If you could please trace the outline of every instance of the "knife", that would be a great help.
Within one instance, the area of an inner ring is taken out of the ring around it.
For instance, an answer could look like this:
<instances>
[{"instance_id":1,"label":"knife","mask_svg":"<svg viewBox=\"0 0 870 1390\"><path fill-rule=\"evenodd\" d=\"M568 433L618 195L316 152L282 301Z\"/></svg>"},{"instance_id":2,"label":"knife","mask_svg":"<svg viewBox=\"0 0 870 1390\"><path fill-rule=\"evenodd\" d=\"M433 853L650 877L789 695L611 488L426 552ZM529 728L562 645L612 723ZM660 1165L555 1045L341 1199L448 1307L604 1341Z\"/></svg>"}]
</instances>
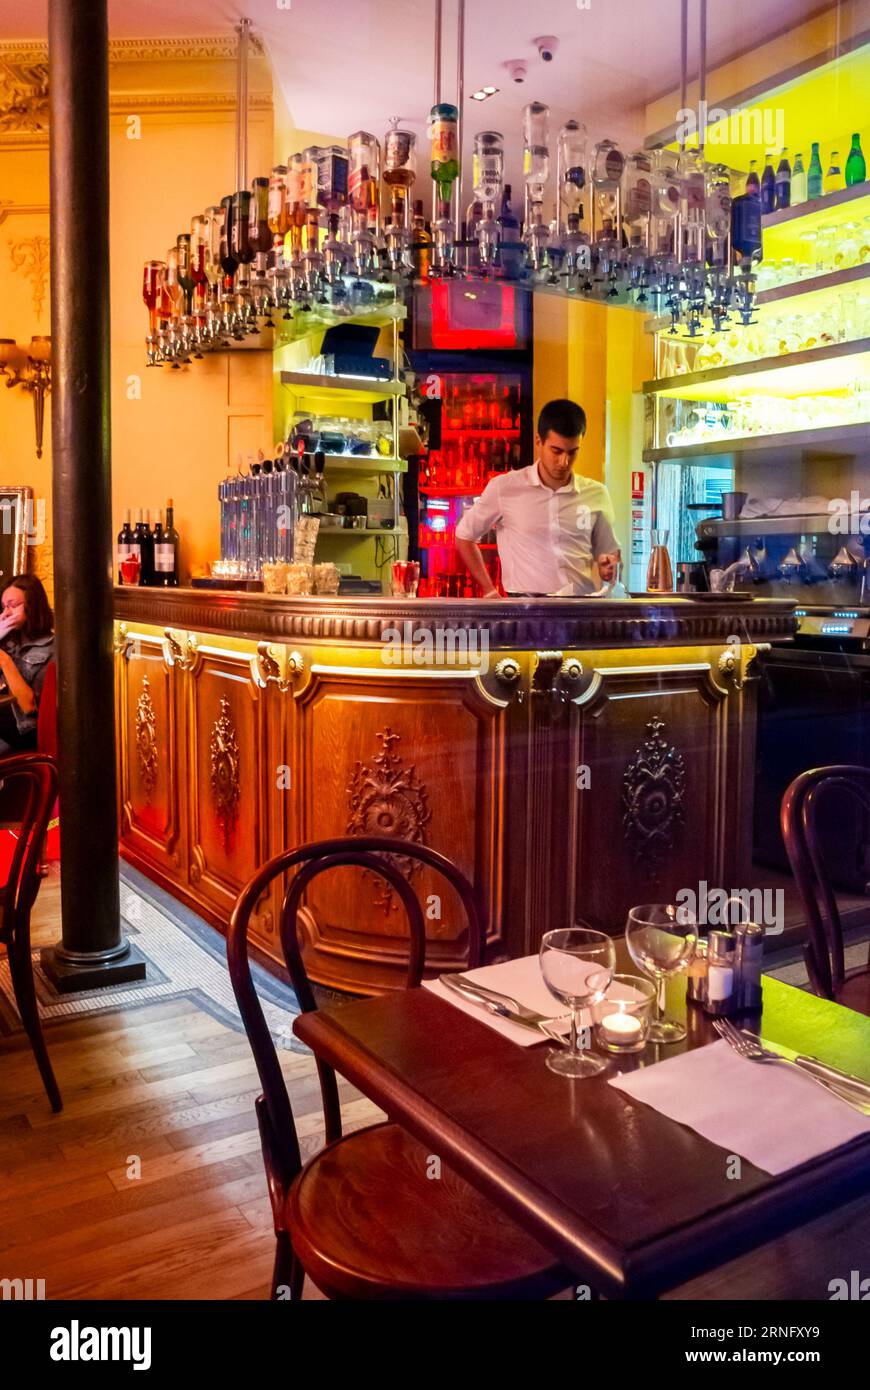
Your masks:
<instances>
[{"instance_id":1,"label":"knife","mask_svg":"<svg viewBox=\"0 0 870 1390\"><path fill-rule=\"evenodd\" d=\"M460 974L454 973L446 973L439 976L439 982L468 1001L476 1004L490 1012L520 1026L530 1028L541 1035L541 1024L551 1024L553 1020L526 1008L510 997L487 989L470 981Z\"/></svg>"}]
</instances>

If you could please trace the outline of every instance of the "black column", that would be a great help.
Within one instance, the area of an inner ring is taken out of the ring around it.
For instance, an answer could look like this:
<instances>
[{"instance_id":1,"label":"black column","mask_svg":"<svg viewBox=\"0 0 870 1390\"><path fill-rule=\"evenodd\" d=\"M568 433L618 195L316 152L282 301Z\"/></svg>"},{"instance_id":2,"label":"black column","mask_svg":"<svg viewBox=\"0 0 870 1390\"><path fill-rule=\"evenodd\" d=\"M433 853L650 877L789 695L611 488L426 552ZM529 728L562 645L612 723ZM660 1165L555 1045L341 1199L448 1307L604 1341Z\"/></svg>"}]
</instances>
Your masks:
<instances>
[{"instance_id":1,"label":"black column","mask_svg":"<svg viewBox=\"0 0 870 1390\"><path fill-rule=\"evenodd\" d=\"M51 295L53 351L52 414L54 571L56 611L62 915L62 944L43 952L43 964L58 989L64 992L143 977L144 962L122 937L119 906L114 703L110 415L108 31L106 0L49 0Z\"/></svg>"}]
</instances>

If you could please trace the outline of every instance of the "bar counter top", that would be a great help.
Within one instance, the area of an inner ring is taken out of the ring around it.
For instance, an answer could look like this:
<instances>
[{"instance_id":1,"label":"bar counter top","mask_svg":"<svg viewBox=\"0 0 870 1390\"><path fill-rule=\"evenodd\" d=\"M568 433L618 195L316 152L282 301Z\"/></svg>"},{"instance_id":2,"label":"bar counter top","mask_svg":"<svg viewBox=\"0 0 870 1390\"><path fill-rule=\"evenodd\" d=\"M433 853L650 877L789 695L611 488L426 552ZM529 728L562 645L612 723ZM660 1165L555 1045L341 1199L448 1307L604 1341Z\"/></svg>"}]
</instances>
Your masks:
<instances>
[{"instance_id":1,"label":"bar counter top","mask_svg":"<svg viewBox=\"0 0 870 1390\"><path fill-rule=\"evenodd\" d=\"M116 620L212 633L238 638L282 642L326 641L331 644L380 644L397 628L405 637L448 630L486 629L490 649L591 648L708 644L726 641L732 634L752 643L791 638L797 629L793 603L778 599L740 599L731 594L711 599L670 595L615 600L555 598L519 600L437 599L397 599L387 596L290 597L222 590L117 586L115 590Z\"/></svg>"}]
</instances>

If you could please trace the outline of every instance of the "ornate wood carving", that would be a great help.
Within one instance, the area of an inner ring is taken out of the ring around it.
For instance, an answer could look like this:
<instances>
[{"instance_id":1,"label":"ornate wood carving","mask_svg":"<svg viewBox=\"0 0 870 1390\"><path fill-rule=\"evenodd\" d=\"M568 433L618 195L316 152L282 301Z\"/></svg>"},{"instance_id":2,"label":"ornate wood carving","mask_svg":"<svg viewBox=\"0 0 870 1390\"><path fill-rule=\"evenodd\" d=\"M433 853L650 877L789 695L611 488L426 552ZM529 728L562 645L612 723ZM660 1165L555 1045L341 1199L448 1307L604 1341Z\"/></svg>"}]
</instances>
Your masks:
<instances>
[{"instance_id":1,"label":"ornate wood carving","mask_svg":"<svg viewBox=\"0 0 870 1390\"><path fill-rule=\"evenodd\" d=\"M330 598L281 600L267 595L223 592L217 604L213 593L202 594L192 589L161 590L119 585L115 591L115 616L135 623L230 635L253 640L304 645L315 641L358 646L381 644L398 623L409 623L411 641L417 633L450 630L486 630L490 650L583 649L696 644L726 644L733 633L747 644L795 635L794 604L777 599L717 604L665 597L661 601L633 600L628 601L551 599L528 602L467 600L447 601Z\"/></svg>"},{"instance_id":2,"label":"ornate wood carving","mask_svg":"<svg viewBox=\"0 0 870 1390\"><path fill-rule=\"evenodd\" d=\"M136 752L140 779L146 803L150 804L156 784L158 764L156 724L156 714L150 690L150 684L147 674L142 679L142 688L137 701L135 723Z\"/></svg>"},{"instance_id":3,"label":"ornate wood carving","mask_svg":"<svg viewBox=\"0 0 870 1390\"><path fill-rule=\"evenodd\" d=\"M33 304L36 317L40 318L45 299L49 270L49 237L37 235L32 237L18 240L10 239L8 243L13 270L20 270L32 283Z\"/></svg>"},{"instance_id":4,"label":"ornate wood carving","mask_svg":"<svg viewBox=\"0 0 870 1390\"><path fill-rule=\"evenodd\" d=\"M230 711L230 705L226 697L221 697L220 704L221 713L212 728L209 746L210 762L210 781L216 816L223 836L225 848L229 848L238 813L238 805L240 797L240 763L238 739Z\"/></svg>"},{"instance_id":5,"label":"ornate wood carving","mask_svg":"<svg viewBox=\"0 0 870 1390\"><path fill-rule=\"evenodd\" d=\"M636 860L644 865L655 878L668 854L674 847L677 832L684 822L685 810L684 802L686 777L684 760L681 753L663 737L666 722L656 715L646 725L648 736L626 767L623 778L623 826L626 841L633 850Z\"/></svg>"},{"instance_id":6,"label":"ornate wood carving","mask_svg":"<svg viewBox=\"0 0 870 1390\"><path fill-rule=\"evenodd\" d=\"M425 843L424 829L432 816L427 804L428 790L419 780L414 766L404 767L400 753L393 751L392 745L401 738L388 727L377 735L383 747L368 764L357 761L347 790L349 813L346 832L351 835L392 835L416 843ZM364 876L372 879L375 889L374 902L387 914L397 908L392 889L386 881L366 870ZM390 857L409 881L419 869L420 865L401 856Z\"/></svg>"},{"instance_id":7,"label":"ornate wood carving","mask_svg":"<svg viewBox=\"0 0 870 1390\"><path fill-rule=\"evenodd\" d=\"M49 103L48 86L48 66L46 62L17 62L0 57L0 132L39 132L48 130Z\"/></svg>"}]
</instances>

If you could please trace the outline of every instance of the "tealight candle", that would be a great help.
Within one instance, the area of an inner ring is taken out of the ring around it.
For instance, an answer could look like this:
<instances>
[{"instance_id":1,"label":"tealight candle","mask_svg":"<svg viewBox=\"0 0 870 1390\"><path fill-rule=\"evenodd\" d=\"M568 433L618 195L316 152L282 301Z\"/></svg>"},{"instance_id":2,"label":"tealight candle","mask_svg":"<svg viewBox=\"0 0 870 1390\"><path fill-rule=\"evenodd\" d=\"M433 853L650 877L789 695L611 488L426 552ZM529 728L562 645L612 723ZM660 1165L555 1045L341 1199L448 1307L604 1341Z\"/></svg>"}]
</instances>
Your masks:
<instances>
[{"instance_id":1,"label":"tealight candle","mask_svg":"<svg viewBox=\"0 0 870 1390\"><path fill-rule=\"evenodd\" d=\"M637 1042L640 1038L642 1031L641 1021L633 1015L619 1011L606 1015L600 1022L601 1029L607 1041L621 1045L631 1045Z\"/></svg>"}]
</instances>

